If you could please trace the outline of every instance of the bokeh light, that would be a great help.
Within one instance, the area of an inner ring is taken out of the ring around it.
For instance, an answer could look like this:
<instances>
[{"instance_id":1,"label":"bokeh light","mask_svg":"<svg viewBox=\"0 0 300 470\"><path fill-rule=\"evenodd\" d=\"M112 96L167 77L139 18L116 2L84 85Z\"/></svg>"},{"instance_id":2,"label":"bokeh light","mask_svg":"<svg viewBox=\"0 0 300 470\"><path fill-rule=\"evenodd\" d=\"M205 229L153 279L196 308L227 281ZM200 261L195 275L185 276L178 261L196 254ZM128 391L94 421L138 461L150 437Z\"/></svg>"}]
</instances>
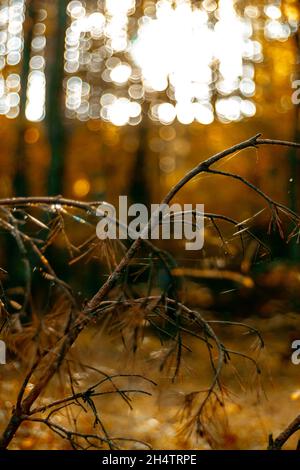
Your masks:
<instances>
[{"instance_id":1,"label":"bokeh light","mask_svg":"<svg viewBox=\"0 0 300 470\"><path fill-rule=\"evenodd\" d=\"M64 72L65 112L67 118L85 121L97 119L107 121L117 126L138 125L144 117L167 126L176 121L184 125L196 122L207 126L216 119L222 122L233 122L254 116L256 109L255 101L256 87L256 64L263 61L262 34L266 41L285 41L298 29L298 21L292 8L283 9L280 0L272 0L268 3L242 6L237 0L205 0L201 2L193 2L189 0L166 0L137 2L133 0L92 0L88 1L72 0L67 3L68 24L65 33ZM21 88L20 69L24 45L23 25L25 13L25 0L7 0L0 3L0 114L13 118L18 116L20 109L20 92ZM46 114L46 84L45 69L47 60L46 11L40 10L35 21L30 53L30 71L26 92L26 118L30 121L42 121Z\"/></svg>"},{"instance_id":2,"label":"bokeh light","mask_svg":"<svg viewBox=\"0 0 300 470\"><path fill-rule=\"evenodd\" d=\"M19 114L20 90L20 76L14 73L21 60L23 49L23 26L25 15L25 0L11 0L9 1L2 1L0 5L0 114L12 119L16 118Z\"/></svg>"}]
</instances>

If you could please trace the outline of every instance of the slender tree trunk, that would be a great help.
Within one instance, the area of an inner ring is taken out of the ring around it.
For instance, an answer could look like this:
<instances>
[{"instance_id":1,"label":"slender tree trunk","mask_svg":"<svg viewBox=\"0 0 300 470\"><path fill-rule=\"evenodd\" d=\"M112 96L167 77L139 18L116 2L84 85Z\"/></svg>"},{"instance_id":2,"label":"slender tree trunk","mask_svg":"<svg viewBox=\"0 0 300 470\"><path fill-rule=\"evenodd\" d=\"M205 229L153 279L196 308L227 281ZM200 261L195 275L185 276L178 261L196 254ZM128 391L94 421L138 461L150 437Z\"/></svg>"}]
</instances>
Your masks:
<instances>
[{"instance_id":1,"label":"slender tree trunk","mask_svg":"<svg viewBox=\"0 0 300 470\"><path fill-rule=\"evenodd\" d=\"M22 65L21 78L20 107L20 114L18 122L18 137L15 155L15 169L13 183L14 192L15 196L24 196L28 195L28 190L26 178L26 154L24 144L24 136L26 128L25 112L27 87L30 67L31 48L31 44L33 36L33 30L35 22L36 12L35 4L34 0L31 0L27 3L25 25L26 29L24 33L24 48Z\"/></svg>"},{"instance_id":2,"label":"slender tree trunk","mask_svg":"<svg viewBox=\"0 0 300 470\"><path fill-rule=\"evenodd\" d=\"M64 160L66 144L63 113L63 85L64 63L64 51L65 33L67 22L67 15L66 10L67 4L67 0L57 0L57 29L55 32L55 36L52 40L52 46L48 57L47 78L48 86L47 86L46 109L46 120L51 158L48 179L48 195L57 195L62 193L64 177Z\"/></svg>"},{"instance_id":3,"label":"slender tree trunk","mask_svg":"<svg viewBox=\"0 0 300 470\"><path fill-rule=\"evenodd\" d=\"M131 184L129 190L129 197L132 203L139 203L147 205L149 204L150 198L148 187L149 182L147 180L147 170L146 166L147 164L146 160L147 152L147 121L148 120L144 119L139 128L139 144L136 155L136 158L133 170L133 174Z\"/></svg>"},{"instance_id":4,"label":"slender tree trunk","mask_svg":"<svg viewBox=\"0 0 300 470\"><path fill-rule=\"evenodd\" d=\"M289 186L289 206L293 211L297 212L298 208L298 204L299 190L298 186L300 182L300 172L299 155L295 148L289 148L289 179L290 177ZM300 105L295 103L294 134L293 139L298 142L300 138ZM290 246L290 254L291 258L295 261L299 261L300 257L300 249L299 244L293 242ZM297 70L297 78L299 78L300 49L300 41L299 30L295 36L297 52L296 62Z\"/></svg>"}]
</instances>

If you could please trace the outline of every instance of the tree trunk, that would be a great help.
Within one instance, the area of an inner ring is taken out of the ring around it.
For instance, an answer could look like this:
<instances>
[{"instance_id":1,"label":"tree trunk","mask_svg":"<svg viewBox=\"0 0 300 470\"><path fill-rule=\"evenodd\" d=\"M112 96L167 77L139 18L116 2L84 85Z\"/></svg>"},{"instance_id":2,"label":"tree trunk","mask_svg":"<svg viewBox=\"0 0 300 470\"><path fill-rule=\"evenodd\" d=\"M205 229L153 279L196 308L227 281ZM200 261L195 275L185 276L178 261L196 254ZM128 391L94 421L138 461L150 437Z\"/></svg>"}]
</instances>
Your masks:
<instances>
[{"instance_id":1,"label":"tree trunk","mask_svg":"<svg viewBox=\"0 0 300 470\"><path fill-rule=\"evenodd\" d=\"M48 59L48 64L46 77L48 83L46 97L46 120L51 158L48 179L48 195L57 195L62 194L64 177L64 160L66 144L63 111L63 86L64 64L64 55L65 33L67 22L67 15L66 10L67 4L67 0L57 0L57 22L58 26L52 41L52 45Z\"/></svg>"}]
</instances>

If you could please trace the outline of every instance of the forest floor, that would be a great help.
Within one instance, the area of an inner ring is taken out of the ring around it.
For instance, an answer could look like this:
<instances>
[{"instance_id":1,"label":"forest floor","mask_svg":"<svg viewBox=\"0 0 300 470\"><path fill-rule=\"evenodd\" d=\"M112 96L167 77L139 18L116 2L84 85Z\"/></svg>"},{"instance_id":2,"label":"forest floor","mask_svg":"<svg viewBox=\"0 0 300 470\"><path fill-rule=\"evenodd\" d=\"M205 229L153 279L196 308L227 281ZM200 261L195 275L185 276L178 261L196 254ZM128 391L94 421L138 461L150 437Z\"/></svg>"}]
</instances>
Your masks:
<instances>
[{"instance_id":1,"label":"forest floor","mask_svg":"<svg viewBox=\"0 0 300 470\"><path fill-rule=\"evenodd\" d=\"M145 385L151 396L143 396L135 393L132 402L132 409L117 395L105 396L96 402L101 418L110 436L127 437L147 442L155 449L266 449L270 432L275 436L284 429L289 422L299 414L300 402L300 367L291 363L291 341L298 336L300 340L300 322L298 314L288 313L275 315L271 318L250 318L242 321L256 328L262 333L266 345L259 355L259 361L262 371L260 375L256 374L255 367L242 357L233 361L233 365L226 366L222 377L228 392L223 409L216 411L210 419L211 439L197 437L182 431L181 411L185 394L207 387L211 375L204 347L195 338L187 340L192 352L183 353L183 362L178 379L173 383L171 377L172 370L160 372L158 359L165 349L152 333L146 334L139 355L128 354L117 333L110 335L98 332L98 328L94 327L82 336L76 358L109 374L122 373L142 374L157 382L157 386ZM45 425L24 423L9 448L16 449L69 449L71 445L51 432ZM0 431L4 427L15 399L22 368L16 360L0 369ZM230 349L250 351L253 340L242 335L241 329L224 327L219 330L223 341ZM100 376L80 368L73 377L78 390L87 387ZM53 382L42 403L48 403L50 398L62 397L65 392L65 378ZM117 384L124 388L143 388L144 383L138 378L124 378ZM74 422L74 416L64 410L55 417L56 422L67 427L70 420ZM90 419L84 418L81 411L80 423L86 431L93 429ZM287 442L286 449L296 448L296 437ZM129 442L126 448L141 448L139 443Z\"/></svg>"}]
</instances>

